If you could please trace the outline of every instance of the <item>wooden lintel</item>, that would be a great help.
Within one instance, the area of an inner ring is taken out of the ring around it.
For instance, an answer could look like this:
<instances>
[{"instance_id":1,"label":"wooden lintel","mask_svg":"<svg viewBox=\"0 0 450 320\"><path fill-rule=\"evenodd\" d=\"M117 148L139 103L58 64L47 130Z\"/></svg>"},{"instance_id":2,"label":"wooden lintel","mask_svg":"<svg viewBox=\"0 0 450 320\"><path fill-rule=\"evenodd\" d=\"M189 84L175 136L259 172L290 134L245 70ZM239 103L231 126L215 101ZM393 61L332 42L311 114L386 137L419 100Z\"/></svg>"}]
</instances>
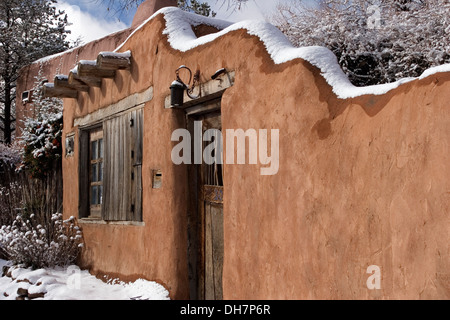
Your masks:
<instances>
[{"instance_id":1,"label":"wooden lintel","mask_svg":"<svg viewBox=\"0 0 450 320\"><path fill-rule=\"evenodd\" d=\"M70 85L69 80L69 76L65 75L56 75L54 79L54 86L57 87L72 89L79 91L88 92L89 90L89 86L82 82L78 80L74 79Z\"/></svg>"},{"instance_id":2,"label":"wooden lintel","mask_svg":"<svg viewBox=\"0 0 450 320\"><path fill-rule=\"evenodd\" d=\"M200 85L201 95L199 98L193 99L188 96L186 92L184 94L184 101L183 106L179 109L186 109L199 104L218 98L220 98L224 91L234 85L235 77L235 71L229 71L231 72L226 72L218 76L214 79L201 84ZM171 105L171 96L169 95L165 97L164 108L173 108ZM194 89L195 95L198 89Z\"/></svg>"},{"instance_id":3,"label":"wooden lintel","mask_svg":"<svg viewBox=\"0 0 450 320\"><path fill-rule=\"evenodd\" d=\"M106 70L129 70L131 66L131 53L132 52L128 51L123 53L109 52L100 52L97 58L96 64L98 68Z\"/></svg>"},{"instance_id":4,"label":"wooden lintel","mask_svg":"<svg viewBox=\"0 0 450 320\"><path fill-rule=\"evenodd\" d=\"M115 76L115 70L103 69L98 67L97 64L96 60L81 60L78 64L78 76L81 77L85 77L106 78L114 78Z\"/></svg>"},{"instance_id":5,"label":"wooden lintel","mask_svg":"<svg viewBox=\"0 0 450 320\"><path fill-rule=\"evenodd\" d=\"M44 97L65 98L77 98L78 94L77 90L61 87L57 87L52 83L45 83L43 89L43 91Z\"/></svg>"},{"instance_id":6,"label":"wooden lintel","mask_svg":"<svg viewBox=\"0 0 450 320\"><path fill-rule=\"evenodd\" d=\"M102 79L100 78L89 76L88 78L87 76L83 77L79 76L79 75L76 68L69 73L68 80L68 85L84 84L90 87L101 87Z\"/></svg>"}]
</instances>

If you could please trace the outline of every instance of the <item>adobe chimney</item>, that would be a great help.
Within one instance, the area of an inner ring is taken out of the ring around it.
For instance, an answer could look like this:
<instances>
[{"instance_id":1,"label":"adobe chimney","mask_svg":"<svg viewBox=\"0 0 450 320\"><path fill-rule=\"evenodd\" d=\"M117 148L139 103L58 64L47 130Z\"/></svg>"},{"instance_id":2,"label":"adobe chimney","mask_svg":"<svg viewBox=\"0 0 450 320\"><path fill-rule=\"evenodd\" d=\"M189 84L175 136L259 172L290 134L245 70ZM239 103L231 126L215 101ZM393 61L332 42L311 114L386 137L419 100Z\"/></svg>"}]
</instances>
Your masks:
<instances>
[{"instance_id":1,"label":"adobe chimney","mask_svg":"<svg viewBox=\"0 0 450 320\"><path fill-rule=\"evenodd\" d=\"M131 28L135 28L141 24L158 10L164 7L173 6L177 7L177 0L146 0L139 6L135 15L132 22Z\"/></svg>"}]
</instances>

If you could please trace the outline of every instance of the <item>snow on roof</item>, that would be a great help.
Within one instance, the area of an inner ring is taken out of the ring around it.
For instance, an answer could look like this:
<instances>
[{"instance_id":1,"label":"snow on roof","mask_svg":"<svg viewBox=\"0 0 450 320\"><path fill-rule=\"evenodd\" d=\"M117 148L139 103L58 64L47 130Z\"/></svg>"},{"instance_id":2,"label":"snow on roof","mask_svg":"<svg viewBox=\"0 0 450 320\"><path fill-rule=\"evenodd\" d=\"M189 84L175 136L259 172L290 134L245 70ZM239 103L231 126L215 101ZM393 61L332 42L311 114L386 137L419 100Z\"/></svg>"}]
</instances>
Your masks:
<instances>
[{"instance_id":1,"label":"snow on roof","mask_svg":"<svg viewBox=\"0 0 450 320\"><path fill-rule=\"evenodd\" d=\"M45 63L63 55L74 51L77 49L78 49L82 46L78 46L78 47L71 48L65 51L57 53L52 55L46 56L37 60L36 60L31 64L41 63Z\"/></svg>"},{"instance_id":2,"label":"snow on roof","mask_svg":"<svg viewBox=\"0 0 450 320\"><path fill-rule=\"evenodd\" d=\"M243 29L251 35L255 35L262 41L275 64L281 64L299 58L307 61L321 70L321 74L332 88L337 97L343 99L366 95L382 95L403 84L418 79L422 79L436 73L450 71L450 63L428 69L418 78L406 78L390 83L361 87L357 87L352 84L339 65L336 57L333 52L322 46L295 47L280 30L271 24L263 21L251 20L243 21L233 24L229 22L186 12L176 7L167 7L159 10L138 27L134 31L123 44L114 51L120 50L127 41L137 31L158 15L163 14L166 24L163 34L167 34L171 47L182 52L185 52L210 42L232 31ZM210 25L222 31L197 38L191 27L202 24Z\"/></svg>"},{"instance_id":3,"label":"snow on roof","mask_svg":"<svg viewBox=\"0 0 450 320\"><path fill-rule=\"evenodd\" d=\"M155 13L134 30L122 44L113 51L117 53L134 34L161 13L167 23L163 33L168 35L168 40L172 48L184 52L188 51L202 45L209 43L222 36L232 31L243 29L249 34L257 36L263 43L275 64L281 64L299 58L307 61L321 70L321 74L332 88L337 97L342 99L358 97L364 95L382 95L403 84L411 81L424 78L439 72L450 72L450 63L428 69L419 78L406 78L390 83L361 87L357 87L352 84L339 65L336 56L329 49L320 46L300 47L294 47L292 44L280 30L271 24L264 21L250 20L234 23L218 19L206 17L187 12L175 7L165 7ZM203 24L212 26L222 31L197 38L193 31L191 26L197 26ZM34 62L44 62L75 49L74 48L64 52L40 59ZM71 71L76 73L76 68Z\"/></svg>"},{"instance_id":4,"label":"snow on roof","mask_svg":"<svg viewBox=\"0 0 450 320\"><path fill-rule=\"evenodd\" d=\"M45 63L63 55L70 53L76 50L78 50L86 46L91 43L98 42L105 38L115 34L118 34L126 30L127 29L119 31L108 35L103 38L97 39L77 46L69 49L65 51L57 53L47 56L41 58L32 62L32 64L41 63Z\"/></svg>"}]
</instances>

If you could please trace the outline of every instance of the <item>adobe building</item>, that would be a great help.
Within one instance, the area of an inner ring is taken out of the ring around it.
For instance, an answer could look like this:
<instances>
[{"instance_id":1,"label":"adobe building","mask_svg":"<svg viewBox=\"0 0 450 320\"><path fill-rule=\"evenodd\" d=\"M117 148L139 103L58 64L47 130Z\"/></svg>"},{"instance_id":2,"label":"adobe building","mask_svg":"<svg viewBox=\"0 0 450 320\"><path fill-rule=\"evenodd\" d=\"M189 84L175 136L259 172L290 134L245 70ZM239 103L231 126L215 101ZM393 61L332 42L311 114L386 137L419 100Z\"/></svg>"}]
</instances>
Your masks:
<instances>
[{"instance_id":1,"label":"adobe building","mask_svg":"<svg viewBox=\"0 0 450 320\"><path fill-rule=\"evenodd\" d=\"M154 0L143 3L133 28L26 67L18 87L18 98L30 88L32 76L42 65L50 81L45 87L46 95L64 98L63 200L65 217L76 216L83 231L85 244L79 263L94 274L120 278L125 281L143 278L161 283L169 290L172 299L449 299L450 129L450 68L446 66L429 70L421 78L405 80L392 84L360 88L353 87L344 76L333 55L325 48L294 48L275 27L263 22L244 22L233 24L184 12L176 8L164 8L155 13L141 10L155 6ZM219 142L224 144L223 161L205 162L209 154L219 160ZM181 84L182 103L175 97ZM29 107L18 103L23 113Z\"/></svg>"}]
</instances>

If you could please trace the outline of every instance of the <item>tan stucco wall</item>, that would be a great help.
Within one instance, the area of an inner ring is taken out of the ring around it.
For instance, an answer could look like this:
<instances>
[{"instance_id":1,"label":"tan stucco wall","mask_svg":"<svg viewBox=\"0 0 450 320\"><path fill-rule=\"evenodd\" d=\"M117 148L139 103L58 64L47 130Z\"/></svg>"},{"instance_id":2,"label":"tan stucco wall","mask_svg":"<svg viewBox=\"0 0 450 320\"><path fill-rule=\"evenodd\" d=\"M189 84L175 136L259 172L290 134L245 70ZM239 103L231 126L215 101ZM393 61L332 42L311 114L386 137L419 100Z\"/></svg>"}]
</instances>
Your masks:
<instances>
[{"instance_id":1,"label":"tan stucco wall","mask_svg":"<svg viewBox=\"0 0 450 320\"><path fill-rule=\"evenodd\" d=\"M241 92L242 97L260 92L257 103L247 103L237 96L227 95L225 100L230 108L224 117L225 127L280 128L280 172L274 177L260 177L257 167L227 166L225 186L225 243L231 244L225 255L224 293L227 298L286 299L360 299L373 298L396 299L432 299L449 297L449 179L449 118L450 78L448 74L412 83L381 97L372 96L346 101L337 100L315 70L300 65L288 67L297 80L287 85L282 74L271 75L273 90L267 95L263 84L252 86L252 92ZM378 265L381 269L381 290L368 291L366 270L369 265ZM245 112L249 117L239 116ZM233 90L238 88L238 79Z\"/></svg>"},{"instance_id":2,"label":"tan stucco wall","mask_svg":"<svg viewBox=\"0 0 450 320\"><path fill-rule=\"evenodd\" d=\"M242 30L235 31L183 54L172 49L163 35L164 18L160 15L135 33L120 50L132 50L132 71L119 71L114 80L103 80L102 88L80 94L78 100L64 100L64 134L78 132L73 120L153 86L155 97L145 105L143 172L143 226L82 224L86 244L81 263L96 274L108 274L130 280L140 277L161 282L169 291L173 299L189 298L187 258L187 167L173 165L170 156L173 144L170 139L173 129L186 127L184 111L164 109L164 99L175 76L175 69L182 64L201 71L201 80L205 83L216 70L224 67L237 73L234 86L226 91L222 99L223 128L280 129L280 167L277 176L260 176L260 165L225 165L224 222L225 252L223 282L224 299L446 299L450 298L449 277L449 210L450 202L449 129L450 73L444 73L408 83L382 96L367 96L345 100L337 99L316 68L299 59L280 65L274 65L262 43ZM64 180L64 216L78 216L78 155L63 160ZM366 267L377 264L381 269L381 290L368 290ZM151 169L162 169L163 188L151 189Z\"/></svg>"}]
</instances>

